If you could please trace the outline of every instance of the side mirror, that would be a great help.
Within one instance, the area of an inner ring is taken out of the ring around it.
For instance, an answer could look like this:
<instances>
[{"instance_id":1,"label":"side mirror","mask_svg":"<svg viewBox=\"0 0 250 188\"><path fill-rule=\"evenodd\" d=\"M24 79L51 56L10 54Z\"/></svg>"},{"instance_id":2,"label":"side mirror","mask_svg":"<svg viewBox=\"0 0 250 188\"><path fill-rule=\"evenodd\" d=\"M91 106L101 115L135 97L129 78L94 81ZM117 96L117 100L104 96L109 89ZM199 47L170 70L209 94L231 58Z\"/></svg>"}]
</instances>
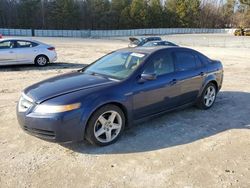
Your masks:
<instances>
[{"instance_id":1,"label":"side mirror","mask_svg":"<svg viewBox=\"0 0 250 188\"><path fill-rule=\"evenodd\" d=\"M149 74L148 74L142 73L144 74L141 74L139 82L142 83L142 82L156 80L157 76L155 73Z\"/></svg>"}]
</instances>

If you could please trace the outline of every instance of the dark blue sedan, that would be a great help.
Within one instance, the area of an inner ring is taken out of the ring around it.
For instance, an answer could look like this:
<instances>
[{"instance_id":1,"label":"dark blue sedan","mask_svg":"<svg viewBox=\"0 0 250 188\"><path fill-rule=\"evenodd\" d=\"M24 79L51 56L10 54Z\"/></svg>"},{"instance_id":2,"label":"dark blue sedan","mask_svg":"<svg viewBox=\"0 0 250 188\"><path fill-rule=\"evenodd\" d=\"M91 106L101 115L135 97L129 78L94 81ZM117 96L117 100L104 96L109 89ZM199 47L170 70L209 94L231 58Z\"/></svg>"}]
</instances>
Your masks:
<instances>
[{"instance_id":1,"label":"dark blue sedan","mask_svg":"<svg viewBox=\"0 0 250 188\"><path fill-rule=\"evenodd\" d=\"M26 132L43 139L59 142L72 142L84 140L86 138L90 143L102 146L110 144L116 141L121 135L125 127L131 125L140 120L179 108L191 105L196 105L202 109L209 109L214 103L218 92L221 88L223 79L223 68L220 61L212 60L200 53L191 49L179 47L161 47L142 47L122 49L111 53L99 59L92 64L78 71L51 78L33 85L25 89L19 101L17 109L17 114L18 120L21 126Z\"/></svg>"}]
</instances>

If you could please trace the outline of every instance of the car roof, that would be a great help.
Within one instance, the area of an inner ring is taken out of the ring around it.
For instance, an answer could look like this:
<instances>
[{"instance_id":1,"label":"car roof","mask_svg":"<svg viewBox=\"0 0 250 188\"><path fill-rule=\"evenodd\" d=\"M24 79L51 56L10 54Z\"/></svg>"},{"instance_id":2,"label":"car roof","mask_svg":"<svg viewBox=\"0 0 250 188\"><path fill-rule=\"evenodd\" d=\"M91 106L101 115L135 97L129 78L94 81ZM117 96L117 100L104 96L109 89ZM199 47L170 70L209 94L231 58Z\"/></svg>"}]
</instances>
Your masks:
<instances>
[{"instance_id":1,"label":"car roof","mask_svg":"<svg viewBox=\"0 0 250 188\"><path fill-rule=\"evenodd\" d=\"M43 44L43 43L32 39L24 38L2 38L1 37L0 42L3 41L9 40L13 40L18 41L16 40L21 41L26 41L35 42L36 43Z\"/></svg>"},{"instance_id":2,"label":"car roof","mask_svg":"<svg viewBox=\"0 0 250 188\"><path fill-rule=\"evenodd\" d=\"M8 40L21 41L27 41L39 44L40 45L50 46L52 45L48 44L35 40L27 38L2 38L1 40L0 38L0 42Z\"/></svg>"},{"instance_id":3,"label":"car roof","mask_svg":"<svg viewBox=\"0 0 250 188\"><path fill-rule=\"evenodd\" d=\"M29 39L19 38L15 38L7 37L8 38L4 38L0 39L1 40L25 40L32 41Z\"/></svg>"},{"instance_id":4,"label":"car roof","mask_svg":"<svg viewBox=\"0 0 250 188\"><path fill-rule=\"evenodd\" d=\"M153 47L149 46L151 47L142 47L128 48L124 48L117 51L120 51L129 52L142 53L151 54L157 51L164 49L181 49L192 50L192 49L176 46L151 46Z\"/></svg>"}]
</instances>

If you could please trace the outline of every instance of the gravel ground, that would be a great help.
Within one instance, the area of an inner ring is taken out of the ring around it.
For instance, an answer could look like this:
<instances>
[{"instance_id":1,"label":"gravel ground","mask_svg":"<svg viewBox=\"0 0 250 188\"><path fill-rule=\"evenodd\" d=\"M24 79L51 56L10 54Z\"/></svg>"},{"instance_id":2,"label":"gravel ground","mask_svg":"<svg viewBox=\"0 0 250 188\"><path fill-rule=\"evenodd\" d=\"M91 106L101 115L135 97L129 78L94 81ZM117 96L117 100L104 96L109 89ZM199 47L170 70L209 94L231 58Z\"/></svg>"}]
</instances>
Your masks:
<instances>
[{"instance_id":1,"label":"gravel ground","mask_svg":"<svg viewBox=\"0 0 250 188\"><path fill-rule=\"evenodd\" d=\"M61 145L44 141L28 135L22 131L17 122L15 112L15 108L22 89L34 83L47 78L77 69L110 51L127 46L127 42L123 40L105 39L40 38L35 39L55 45L59 56L58 62L44 68L38 68L34 66L22 66L0 67L0 174L0 187L117 187L246 187L250 187L250 118L249 114L250 108L250 55L248 46L250 38L244 40L247 45L238 47L238 43L244 39L230 36L206 35L181 35L179 36L166 36L167 39L171 38L173 42L192 46L196 49L212 58L222 60L225 70L224 85L213 108L207 111L202 111L193 107L170 113L143 123L138 124L124 132L123 137L116 143L107 147L95 147L85 143L69 144ZM237 44L226 48L199 45L201 37L208 37L211 41L221 43L221 37L231 38Z\"/></svg>"}]
</instances>

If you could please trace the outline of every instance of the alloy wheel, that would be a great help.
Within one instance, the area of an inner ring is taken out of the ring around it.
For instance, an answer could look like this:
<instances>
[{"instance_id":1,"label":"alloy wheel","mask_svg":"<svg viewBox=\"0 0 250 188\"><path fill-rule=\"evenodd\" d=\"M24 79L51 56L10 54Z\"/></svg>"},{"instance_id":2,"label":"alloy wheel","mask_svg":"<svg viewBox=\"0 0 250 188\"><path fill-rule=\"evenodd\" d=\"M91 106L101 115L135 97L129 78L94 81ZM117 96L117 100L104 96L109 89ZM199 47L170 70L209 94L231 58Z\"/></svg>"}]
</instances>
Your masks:
<instances>
[{"instance_id":1,"label":"alloy wheel","mask_svg":"<svg viewBox=\"0 0 250 188\"><path fill-rule=\"evenodd\" d=\"M96 121L94 127L94 133L95 137L99 142L103 143L107 143L113 141L119 134L122 128L122 118L120 114L118 112L114 111L109 111L105 112L101 115L99 117Z\"/></svg>"},{"instance_id":2,"label":"alloy wheel","mask_svg":"<svg viewBox=\"0 0 250 188\"><path fill-rule=\"evenodd\" d=\"M37 63L39 66L43 66L47 64L47 59L45 57L41 56L42 57L38 57L37 62Z\"/></svg>"},{"instance_id":3,"label":"alloy wheel","mask_svg":"<svg viewBox=\"0 0 250 188\"><path fill-rule=\"evenodd\" d=\"M204 97L204 103L206 106L207 107L211 107L213 104L215 100L216 96L216 91L215 87L211 86L209 86L206 90Z\"/></svg>"}]
</instances>

